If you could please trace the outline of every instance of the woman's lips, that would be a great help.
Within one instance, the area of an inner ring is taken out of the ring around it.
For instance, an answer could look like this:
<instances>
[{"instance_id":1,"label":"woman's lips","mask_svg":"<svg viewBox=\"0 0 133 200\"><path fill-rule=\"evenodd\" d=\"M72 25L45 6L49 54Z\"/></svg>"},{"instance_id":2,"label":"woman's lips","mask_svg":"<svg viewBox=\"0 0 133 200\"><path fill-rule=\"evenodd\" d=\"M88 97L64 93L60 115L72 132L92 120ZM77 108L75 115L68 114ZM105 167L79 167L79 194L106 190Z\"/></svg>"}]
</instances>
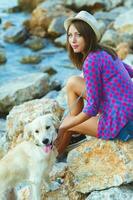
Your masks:
<instances>
[{"instance_id":1,"label":"woman's lips","mask_svg":"<svg viewBox=\"0 0 133 200\"><path fill-rule=\"evenodd\" d=\"M77 49L78 47L78 45L73 45L73 47L72 45L73 49Z\"/></svg>"}]
</instances>

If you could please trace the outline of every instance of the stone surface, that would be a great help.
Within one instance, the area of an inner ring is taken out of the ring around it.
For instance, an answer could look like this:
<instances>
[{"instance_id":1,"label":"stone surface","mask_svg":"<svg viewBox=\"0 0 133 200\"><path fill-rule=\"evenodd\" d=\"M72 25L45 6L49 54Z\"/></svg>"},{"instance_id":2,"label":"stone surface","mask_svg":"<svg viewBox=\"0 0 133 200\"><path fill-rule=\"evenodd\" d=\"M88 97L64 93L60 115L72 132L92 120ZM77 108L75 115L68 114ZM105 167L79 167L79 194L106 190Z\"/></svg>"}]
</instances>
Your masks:
<instances>
[{"instance_id":1,"label":"stone surface","mask_svg":"<svg viewBox=\"0 0 133 200\"><path fill-rule=\"evenodd\" d=\"M40 63L42 59L40 55L27 55L29 56L25 56L21 58L20 62L23 64L36 64Z\"/></svg>"},{"instance_id":2,"label":"stone surface","mask_svg":"<svg viewBox=\"0 0 133 200\"><path fill-rule=\"evenodd\" d=\"M34 51L37 51L44 48L46 45L45 44L45 40L41 39L43 38L33 36L31 37L27 40L26 41L24 44L24 46L28 47Z\"/></svg>"},{"instance_id":3,"label":"stone surface","mask_svg":"<svg viewBox=\"0 0 133 200\"><path fill-rule=\"evenodd\" d=\"M57 21L56 18L58 18L60 16L70 16L68 15L73 13L73 12L66 8L64 8L64 2L61 0L56 0L52 1L50 0L46 0L46 1L39 5L32 13L31 20L30 18L29 23L28 25L30 29L30 32L34 35L41 36L39 37L44 37L47 33L49 26L52 26L53 28L53 25L50 25L53 20ZM63 26L61 29L61 33L63 28ZM51 32L50 29L49 32Z\"/></svg>"},{"instance_id":4,"label":"stone surface","mask_svg":"<svg viewBox=\"0 0 133 200\"><path fill-rule=\"evenodd\" d=\"M103 43L110 46L115 46L119 43L120 39L119 41L119 36L116 31L112 30L113 29L108 29L103 35L101 41Z\"/></svg>"},{"instance_id":5,"label":"stone surface","mask_svg":"<svg viewBox=\"0 0 133 200\"><path fill-rule=\"evenodd\" d=\"M29 101L22 104L18 106L16 106L12 109L7 117L7 133L10 140L13 144L15 144L17 139L20 140L22 139L23 135L24 126L32 121L39 116L45 115L47 113L52 113L58 117L60 119L63 113L63 109L62 108L57 102L57 101L50 99L37 99L35 100Z\"/></svg>"},{"instance_id":6,"label":"stone surface","mask_svg":"<svg viewBox=\"0 0 133 200\"><path fill-rule=\"evenodd\" d=\"M44 1L45 0L18 0L18 4L22 10L32 10L40 3Z\"/></svg>"},{"instance_id":7,"label":"stone surface","mask_svg":"<svg viewBox=\"0 0 133 200\"><path fill-rule=\"evenodd\" d=\"M7 42L12 43L23 43L27 38L28 37L26 29L23 29L25 28L18 26L19 27L15 26L12 26L14 27L10 27L9 30L8 28L4 36L4 40Z\"/></svg>"},{"instance_id":8,"label":"stone surface","mask_svg":"<svg viewBox=\"0 0 133 200\"><path fill-rule=\"evenodd\" d=\"M66 34L63 34L63 35L55 39L54 42L55 44L62 47L66 47L66 42L67 38L66 40Z\"/></svg>"},{"instance_id":9,"label":"stone surface","mask_svg":"<svg viewBox=\"0 0 133 200\"><path fill-rule=\"evenodd\" d=\"M95 191L90 194L85 200L105 200L103 199L110 200L133 200L133 185L128 185L130 186L122 186L118 188L114 187L115 188L111 188L107 190L102 191L98 192L100 191Z\"/></svg>"},{"instance_id":10,"label":"stone surface","mask_svg":"<svg viewBox=\"0 0 133 200\"><path fill-rule=\"evenodd\" d=\"M119 141L106 141L95 138L84 143L79 147L73 150L68 154L68 159L67 157L69 169L73 174L75 178L75 190L80 192L83 193L87 193L91 192L95 190L102 190L106 189L110 187L120 186L120 185L129 183L133 181L133 141L131 141L123 143Z\"/></svg>"},{"instance_id":11,"label":"stone surface","mask_svg":"<svg viewBox=\"0 0 133 200\"><path fill-rule=\"evenodd\" d=\"M0 115L4 114L3 115L8 113L13 107L13 106L18 105L26 101L41 97L45 95L49 90L49 88L48 75L43 73L31 73L30 75L26 75L9 82L1 86L0 87Z\"/></svg>"},{"instance_id":12,"label":"stone surface","mask_svg":"<svg viewBox=\"0 0 133 200\"><path fill-rule=\"evenodd\" d=\"M0 49L0 64L2 64L6 62L7 61L6 54L3 50Z\"/></svg>"},{"instance_id":13,"label":"stone surface","mask_svg":"<svg viewBox=\"0 0 133 200\"><path fill-rule=\"evenodd\" d=\"M133 9L129 9L131 10L127 10L126 12L119 15L114 22L114 27L117 31L121 33L125 33L127 32L129 34L133 34L133 21L131 17L133 14Z\"/></svg>"},{"instance_id":14,"label":"stone surface","mask_svg":"<svg viewBox=\"0 0 133 200\"><path fill-rule=\"evenodd\" d=\"M65 33L64 24L64 22L67 17L63 16L60 16L56 18L52 20L52 21L49 26L48 30L48 34L51 36L56 37L60 36L60 35Z\"/></svg>"}]
</instances>

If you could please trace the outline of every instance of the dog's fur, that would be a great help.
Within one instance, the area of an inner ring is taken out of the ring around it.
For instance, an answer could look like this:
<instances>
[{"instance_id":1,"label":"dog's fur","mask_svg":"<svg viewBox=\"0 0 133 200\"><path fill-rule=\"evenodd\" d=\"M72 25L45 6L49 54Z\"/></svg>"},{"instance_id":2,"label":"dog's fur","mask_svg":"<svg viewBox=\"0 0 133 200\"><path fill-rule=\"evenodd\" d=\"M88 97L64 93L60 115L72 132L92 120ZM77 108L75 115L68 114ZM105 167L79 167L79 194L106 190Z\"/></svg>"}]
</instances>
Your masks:
<instances>
[{"instance_id":1,"label":"dog's fur","mask_svg":"<svg viewBox=\"0 0 133 200\"><path fill-rule=\"evenodd\" d=\"M33 135L33 142L29 141L24 141L8 152L0 161L0 200L3 200L8 189L14 188L17 184L25 181L26 182L30 183L31 187L32 200L40 200L40 191L42 180L46 182L46 189L49 190L49 173L56 159L57 153L55 147L49 146L53 143L57 136L57 132L56 129L59 125L56 120L51 114L47 114L47 115L39 117L34 120L25 127L24 132L24 138L28 138Z\"/></svg>"}]
</instances>

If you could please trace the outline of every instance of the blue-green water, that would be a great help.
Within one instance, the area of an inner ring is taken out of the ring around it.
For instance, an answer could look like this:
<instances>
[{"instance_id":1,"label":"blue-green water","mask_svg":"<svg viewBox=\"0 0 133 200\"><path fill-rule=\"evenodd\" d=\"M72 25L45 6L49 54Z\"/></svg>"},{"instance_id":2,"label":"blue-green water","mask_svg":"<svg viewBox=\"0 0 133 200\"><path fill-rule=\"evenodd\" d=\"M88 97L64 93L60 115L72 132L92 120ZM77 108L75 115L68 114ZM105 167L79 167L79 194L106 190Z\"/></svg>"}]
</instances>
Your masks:
<instances>
[{"instance_id":1,"label":"blue-green water","mask_svg":"<svg viewBox=\"0 0 133 200\"><path fill-rule=\"evenodd\" d=\"M58 73L55 76L55 78L61 81L63 81L73 74L78 73L77 70L68 67L68 68L63 66L69 66L69 62L66 50L65 49L56 47L49 39L48 45L43 49L35 53L30 49L23 46L25 45L21 44L13 44L5 42L4 41L4 36L6 32L7 31L3 29L3 25L8 21L11 22L16 26L21 26L24 20L30 18L30 13L19 12L17 13L8 13L6 10L17 5L17 0L0 0L0 17L1 21L0 28L0 46L3 46L3 48L6 53L7 61L5 64L1 64L0 67L0 85L7 83L7 81L9 81L21 76L25 75L29 73L39 71L40 66L50 66L55 68ZM31 64L22 64L19 62L22 57L23 56L30 55L32 54L36 54L43 55L43 59L41 63L35 65Z\"/></svg>"}]
</instances>

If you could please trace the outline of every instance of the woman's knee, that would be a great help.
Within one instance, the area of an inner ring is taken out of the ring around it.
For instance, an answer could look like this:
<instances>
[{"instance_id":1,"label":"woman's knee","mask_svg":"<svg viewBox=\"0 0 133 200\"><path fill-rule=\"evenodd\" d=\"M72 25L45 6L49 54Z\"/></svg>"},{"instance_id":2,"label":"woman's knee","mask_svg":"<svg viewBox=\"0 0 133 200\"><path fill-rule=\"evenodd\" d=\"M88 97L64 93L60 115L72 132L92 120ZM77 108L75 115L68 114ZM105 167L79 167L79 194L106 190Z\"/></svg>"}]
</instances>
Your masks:
<instances>
[{"instance_id":1,"label":"woman's knee","mask_svg":"<svg viewBox=\"0 0 133 200\"><path fill-rule=\"evenodd\" d=\"M77 84L79 80L79 76L73 76L69 78L66 85L68 91L70 88L70 90L74 90L75 88L76 86L77 88Z\"/></svg>"}]
</instances>

